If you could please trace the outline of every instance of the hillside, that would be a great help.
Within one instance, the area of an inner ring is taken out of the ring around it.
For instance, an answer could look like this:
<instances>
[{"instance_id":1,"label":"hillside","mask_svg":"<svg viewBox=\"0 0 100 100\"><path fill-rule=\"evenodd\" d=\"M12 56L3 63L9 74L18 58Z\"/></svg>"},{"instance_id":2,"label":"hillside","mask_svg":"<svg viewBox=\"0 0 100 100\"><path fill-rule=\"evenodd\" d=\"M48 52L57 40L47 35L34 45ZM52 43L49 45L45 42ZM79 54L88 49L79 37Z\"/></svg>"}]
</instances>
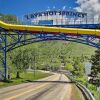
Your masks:
<instances>
[{"instance_id":1,"label":"hillside","mask_svg":"<svg viewBox=\"0 0 100 100\"><path fill-rule=\"evenodd\" d=\"M90 56L94 54L94 52L96 49L96 48L86 45L78 43L72 42L58 41L47 41L45 42L37 43L29 45L27 46L31 47L35 47L33 46L37 45L39 50L40 48L42 51L42 49L46 50L47 49L48 50L49 48L49 51L53 50L57 52L58 52L59 55L60 52L64 53L69 56L79 57L83 55L86 56L90 57Z\"/></svg>"}]
</instances>

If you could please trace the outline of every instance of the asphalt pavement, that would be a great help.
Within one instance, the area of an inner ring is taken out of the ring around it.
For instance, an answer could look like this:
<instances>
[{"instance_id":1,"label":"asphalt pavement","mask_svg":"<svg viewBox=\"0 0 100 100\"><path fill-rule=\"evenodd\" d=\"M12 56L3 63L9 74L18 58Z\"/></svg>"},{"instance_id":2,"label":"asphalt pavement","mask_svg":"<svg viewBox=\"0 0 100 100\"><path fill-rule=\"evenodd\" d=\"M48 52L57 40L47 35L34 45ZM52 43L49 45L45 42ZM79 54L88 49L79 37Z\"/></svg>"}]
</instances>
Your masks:
<instances>
[{"instance_id":1,"label":"asphalt pavement","mask_svg":"<svg viewBox=\"0 0 100 100\"><path fill-rule=\"evenodd\" d=\"M0 100L73 100L71 99L76 97L72 97L72 85L75 83L73 83L63 74L55 73L55 74L48 77L44 78L40 80L28 82L29 83L25 83L18 85L12 86L0 89Z\"/></svg>"}]
</instances>

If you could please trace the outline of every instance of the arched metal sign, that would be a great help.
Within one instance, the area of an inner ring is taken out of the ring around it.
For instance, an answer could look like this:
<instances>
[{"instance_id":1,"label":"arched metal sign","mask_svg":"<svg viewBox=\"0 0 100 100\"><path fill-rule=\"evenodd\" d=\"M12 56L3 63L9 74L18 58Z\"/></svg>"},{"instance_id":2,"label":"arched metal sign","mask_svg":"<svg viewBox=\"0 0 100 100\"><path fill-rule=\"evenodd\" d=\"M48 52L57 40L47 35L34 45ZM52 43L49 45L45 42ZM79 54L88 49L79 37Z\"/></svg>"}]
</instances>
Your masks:
<instances>
[{"instance_id":1,"label":"arched metal sign","mask_svg":"<svg viewBox=\"0 0 100 100\"><path fill-rule=\"evenodd\" d=\"M55 16L56 15L63 16L68 17L66 16L72 17L76 18L75 17L83 18L87 16L87 13L78 12L70 11L46 11L44 12L38 12L24 15L25 19L30 20L28 19L33 19L38 17L47 16Z\"/></svg>"}]
</instances>

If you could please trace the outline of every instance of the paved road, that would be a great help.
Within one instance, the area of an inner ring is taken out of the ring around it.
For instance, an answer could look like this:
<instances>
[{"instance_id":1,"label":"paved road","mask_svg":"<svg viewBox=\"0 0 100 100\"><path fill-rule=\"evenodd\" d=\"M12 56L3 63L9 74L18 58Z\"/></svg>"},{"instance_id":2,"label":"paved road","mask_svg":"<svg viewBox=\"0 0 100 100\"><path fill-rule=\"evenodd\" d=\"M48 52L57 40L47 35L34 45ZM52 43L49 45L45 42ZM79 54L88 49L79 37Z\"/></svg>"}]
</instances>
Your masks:
<instances>
[{"instance_id":1,"label":"paved road","mask_svg":"<svg viewBox=\"0 0 100 100\"><path fill-rule=\"evenodd\" d=\"M0 100L72 100L72 86L73 82L72 84L69 79L63 74L55 74L53 75L48 77L37 81L26 83L18 85L8 87L1 89L0 90Z\"/></svg>"}]
</instances>

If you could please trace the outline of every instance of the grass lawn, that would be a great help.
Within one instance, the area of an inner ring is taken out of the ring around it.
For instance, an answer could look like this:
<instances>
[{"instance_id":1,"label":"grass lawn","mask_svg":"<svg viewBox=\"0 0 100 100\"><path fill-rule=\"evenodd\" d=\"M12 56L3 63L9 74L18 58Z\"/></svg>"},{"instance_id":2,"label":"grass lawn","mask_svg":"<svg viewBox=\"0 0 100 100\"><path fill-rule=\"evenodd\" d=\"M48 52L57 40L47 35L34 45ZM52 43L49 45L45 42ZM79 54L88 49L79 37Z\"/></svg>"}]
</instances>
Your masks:
<instances>
[{"instance_id":1,"label":"grass lawn","mask_svg":"<svg viewBox=\"0 0 100 100\"><path fill-rule=\"evenodd\" d=\"M20 74L21 78L17 79L19 78L16 78L16 76L12 74L11 76L12 76L11 80L9 80L6 82L0 82L0 88L3 87L12 86L10 85L15 85L23 83L30 81L31 81L43 78L51 75L50 73L45 73L40 71L37 71L36 70L35 75L34 77L34 72L30 72L22 73Z\"/></svg>"}]
</instances>

